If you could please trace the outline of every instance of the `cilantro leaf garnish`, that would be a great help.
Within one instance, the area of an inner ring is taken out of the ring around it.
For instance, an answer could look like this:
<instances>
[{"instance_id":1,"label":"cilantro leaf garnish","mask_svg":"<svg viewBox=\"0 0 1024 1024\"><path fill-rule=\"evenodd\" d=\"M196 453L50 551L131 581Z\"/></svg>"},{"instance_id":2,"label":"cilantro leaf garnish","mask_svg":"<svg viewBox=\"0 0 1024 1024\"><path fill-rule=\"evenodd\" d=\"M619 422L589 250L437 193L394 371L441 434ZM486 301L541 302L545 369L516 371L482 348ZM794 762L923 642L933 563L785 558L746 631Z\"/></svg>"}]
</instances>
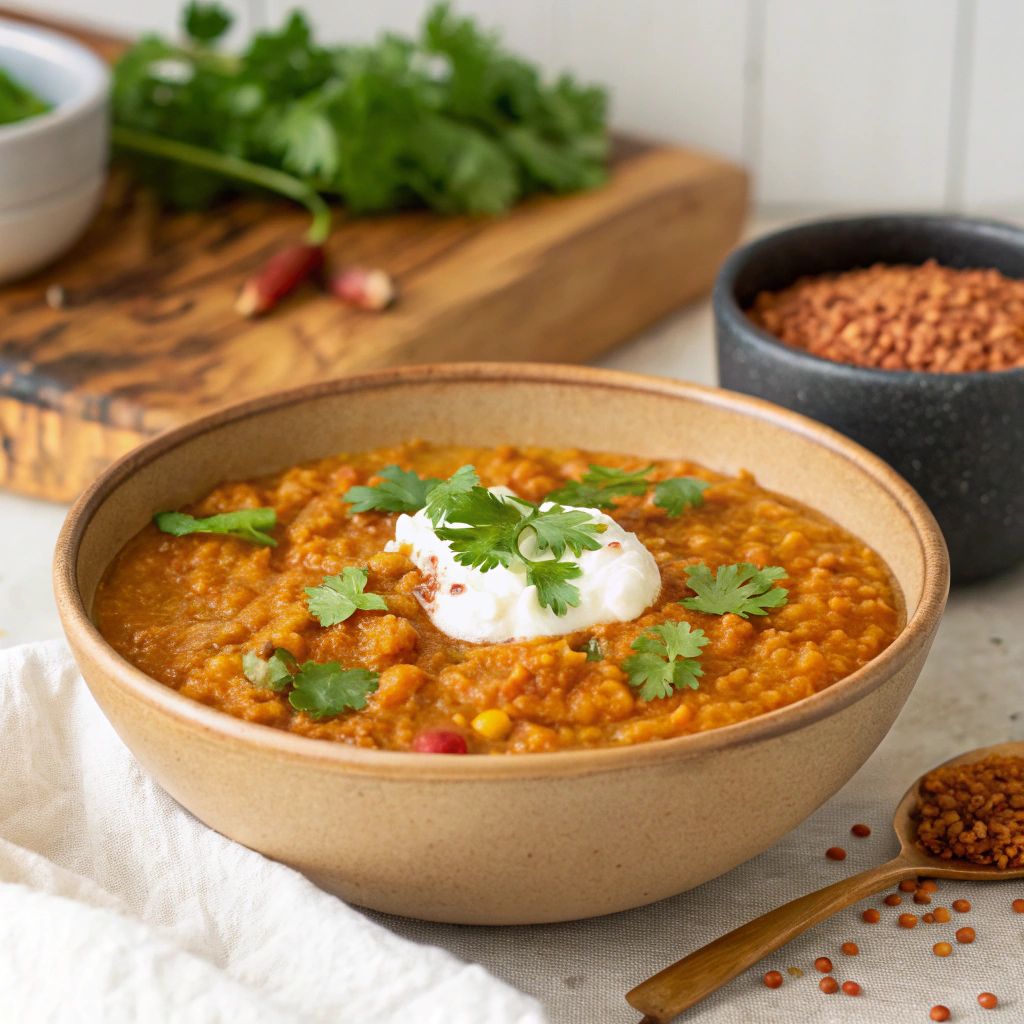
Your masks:
<instances>
[{"instance_id":1,"label":"cilantro leaf garnish","mask_svg":"<svg viewBox=\"0 0 1024 1024\"><path fill-rule=\"evenodd\" d=\"M445 508L454 501L456 496L470 491L481 483L473 465L463 465L446 481L440 481L430 490L426 506L426 513L436 529L445 514Z\"/></svg>"},{"instance_id":2,"label":"cilantro leaf garnish","mask_svg":"<svg viewBox=\"0 0 1024 1024\"><path fill-rule=\"evenodd\" d=\"M594 535L605 532L607 527L603 524L595 522L588 512L581 510L567 510L557 505L550 509L542 510L535 507L522 522L521 530L532 529L538 551L550 550L555 559L560 559L567 548L578 558L584 550L599 550L601 545Z\"/></svg>"},{"instance_id":3,"label":"cilantro leaf garnish","mask_svg":"<svg viewBox=\"0 0 1024 1024\"><path fill-rule=\"evenodd\" d=\"M516 558L513 544L518 526L525 515L519 504L507 500L476 484L471 489L452 495L439 511L447 524L462 524L435 527L435 535L449 543L459 564L486 572L500 565L510 567Z\"/></svg>"},{"instance_id":4,"label":"cilantro leaf garnish","mask_svg":"<svg viewBox=\"0 0 1024 1024\"><path fill-rule=\"evenodd\" d=\"M276 511L272 508L255 508L223 513L204 518L197 518L181 512L170 511L154 514L153 521L159 530L177 536L195 533L223 534L262 545L277 546L277 542L264 531L271 529L276 525Z\"/></svg>"},{"instance_id":5,"label":"cilantro leaf garnish","mask_svg":"<svg viewBox=\"0 0 1024 1024\"><path fill-rule=\"evenodd\" d=\"M319 664L309 661L301 665L293 678L294 688L289 695L289 700L293 707L306 713L317 720L326 716L338 714L347 709L360 709L366 706L366 695L376 690L379 682L379 674L363 669L342 669L338 662Z\"/></svg>"},{"instance_id":6,"label":"cilantro leaf garnish","mask_svg":"<svg viewBox=\"0 0 1024 1024\"><path fill-rule=\"evenodd\" d=\"M244 674L253 685L280 692L289 684L294 685L288 699L294 708L305 712L315 719L337 714L345 710L365 708L367 695L376 690L379 682L379 674L363 669L342 669L338 662L320 664L310 661L299 665L294 657L285 649L277 648L266 662L252 652L244 654L242 661Z\"/></svg>"},{"instance_id":7,"label":"cilantro leaf garnish","mask_svg":"<svg viewBox=\"0 0 1024 1024\"><path fill-rule=\"evenodd\" d=\"M426 505L429 492L442 482L436 478L422 479L415 472L403 470L395 464L382 468L377 475L383 478L385 482L372 486L356 486L349 489L343 496L344 501L353 503L351 514L375 511L416 513Z\"/></svg>"},{"instance_id":8,"label":"cilantro leaf garnish","mask_svg":"<svg viewBox=\"0 0 1024 1024\"><path fill-rule=\"evenodd\" d=\"M309 612L325 627L332 626L349 618L357 609L368 610L387 610L387 604L381 595L363 593L369 576L367 569L349 566L344 568L341 575L325 577L319 586L304 588Z\"/></svg>"},{"instance_id":9,"label":"cilantro leaf garnish","mask_svg":"<svg viewBox=\"0 0 1024 1024\"><path fill-rule=\"evenodd\" d=\"M647 701L668 696L676 689L683 687L698 689L697 678L703 675L703 670L695 659L700 656L702 647L709 642L701 629L692 630L688 622L663 624L645 631L631 646L637 653L626 658L621 667L630 676L630 684L641 689L640 696Z\"/></svg>"},{"instance_id":10,"label":"cilantro leaf garnish","mask_svg":"<svg viewBox=\"0 0 1024 1024\"><path fill-rule=\"evenodd\" d=\"M244 675L255 686L280 692L292 679L292 669L296 664L294 657L285 649L277 647L270 658L265 661L252 652L243 655L242 664Z\"/></svg>"},{"instance_id":11,"label":"cilantro leaf garnish","mask_svg":"<svg viewBox=\"0 0 1024 1024\"><path fill-rule=\"evenodd\" d=\"M599 642L597 638L591 637L584 646L583 650L586 654L586 660L589 662L598 662L603 660L604 656Z\"/></svg>"},{"instance_id":12,"label":"cilantro leaf garnish","mask_svg":"<svg viewBox=\"0 0 1024 1024\"><path fill-rule=\"evenodd\" d=\"M631 472L590 464L588 472L584 474L581 481L570 480L547 496L546 500L568 505L588 508L611 509L616 508L614 499L628 495L638 496L645 494L650 484L644 477L655 467L649 466L641 470Z\"/></svg>"},{"instance_id":13,"label":"cilantro leaf garnish","mask_svg":"<svg viewBox=\"0 0 1024 1024\"><path fill-rule=\"evenodd\" d=\"M519 497L498 495L476 484L468 488L448 493L447 500L437 504L438 519L443 518L445 525L435 527L436 536L448 542L458 563L485 572L500 566L508 568L518 565L525 567L527 584L537 587L538 603L561 617L580 603L579 590L568 581L582 577L582 571L575 562L559 560L567 550L577 557L585 550L596 550L602 546L595 536L607 528L583 511L566 509L556 504L547 509ZM550 561L531 558L522 551L521 541L532 535L538 553L550 551L553 557Z\"/></svg>"},{"instance_id":14,"label":"cilantro leaf garnish","mask_svg":"<svg viewBox=\"0 0 1024 1024\"><path fill-rule=\"evenodd\" d=\"M670 479L656 483L654 491L654 504L665 509L670 517L678 517L687 506L698 507L703 504L703 491L709 487L710 483L694 477L683 477Z\"/></svg>"},{"instance_id":15,"label":"cilantro leaf garnish","mask_svg":"<svg viewBox=\"0 0 1024 1024\"><path fill-rule=\"evenodd\" d=\"M536 587L538 602L542 608L550 608L557 617L567 615L568 607L578 607L580 600L579 589L568 581L579 578L584 574L575 562L546 560L527 563L526 579L528 584Z\"/></svg>"},{"instance_id":16,"label":"cilantro leaf garnish","mask_svg":"<svg viewBox=\"0 0 1024 1024\"><path fill-rule=\"evenodd\" d=\"M775 581L786 577L786 572L782 567L772 566L760 569L750 563L744 563L719 566L715 577L704 563L687 567L688 584L697 596L679 601L687 609L719 615L732 613L747 619L750 614L765 615L768 609L784 605L788 598L788 590L773 586Z\"/></svg>"}]
</instances>

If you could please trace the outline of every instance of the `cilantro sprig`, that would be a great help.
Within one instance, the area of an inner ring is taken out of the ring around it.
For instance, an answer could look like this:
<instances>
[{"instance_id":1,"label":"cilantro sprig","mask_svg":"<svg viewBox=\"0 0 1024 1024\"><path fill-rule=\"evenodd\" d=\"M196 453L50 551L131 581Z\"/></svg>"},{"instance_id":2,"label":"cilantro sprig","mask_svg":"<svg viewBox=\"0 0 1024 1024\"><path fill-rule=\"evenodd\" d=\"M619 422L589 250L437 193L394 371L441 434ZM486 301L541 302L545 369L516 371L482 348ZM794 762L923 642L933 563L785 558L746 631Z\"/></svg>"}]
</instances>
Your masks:
<instances>
[{"instance_id":1,"label":"cilantro sprig","mask_svg":"<svg viewBox=\"0 0 1024 1024\"><path fill-rule=\"evenodd\" d=\"M571 479L547 496L547 500L572 506L610 510L616 508L616 499L627 496L643 496L652 486L646 477L654 468L653 464L643 469L629 472L614 468L591 464L579 482ZM698 507L703 504L703 491L711 484L696 477L682 477L661 481L654 485L654 504L665 509L670 517L678 517L687 506Z\"/></svg>"},{"instance_id":2,"label":"cilantro sprig","mask_svg":"<svg viewBox=\"0 0 1024 1024\"><path fill-rule=\"evenodd\" d=\"M640 688L640 696L647 701L668 696L676 689L684 687L698 689L698 678L703 675L703 670L696 659L702 654L701 648L710 642L701 629L692 630L688 622L662 624L647 630L630 646L636 653L626 658L621 667L628 675L632 686Z\"/></svg>"},{"instance_id":3,"label":"cilantro sprig","mask_svg":"<svg viewBox=\"0 0 1024 1024\"><path fill-rule=\"evenodd\" d=\"M607 528L584 511L566 509L556 503L547 509L519 497L497 495L477 483L466 488L448 491L445 500L436 505L435 535L449 543L457 563L485 572L500 566L510 568L519 565L525 568L527 584L536 587L539 604L561 617L580 602L580 593L570 581L582 577L582 571L576 562L562 559L567 550L577 558L586 550L597 550L602 546L595 537ZM525 553L522 544L531 538L537 554L550 552L552 559L539 559ZM467 483L470 476L467 472L462 479Z\"/></svg>"},{"instance_id":4,"label":"cilantro sprig","mask_svg":"<svg viewBox=\"0 0 1024 1024\"><path fill-rule=\"evenodd\" d=\"M644 469L629 473L623 470L591 464L581 481L569 480L559 488L548 495L547 500L573 506L604 509L615 509L615 498L631 495L637 496L645 494L650 485L645 477L654 467L650 465Z\"/></svg>"},{"instance_id":5,"label":"cilantro sprig","mask_svg":"<svg viewBox=\"0 0 1024 1024\"><path fill-rule=\"evenodd\" d=\"M181 512L168 511L155 514L152 521L163 532L177 536L198 533L223 534L261 545L277 546L277 541L264 532L276 526L276 511L272 508L255 508L223 513L204 518L197 518Z\"/></svg>"},{"instance_id":6,"label":"cilantro sprig","mask_svg":"<svg viewBox=\"0 0 1024 1024\"><path fill-rule=\"evenodd\" d=\"M315 720L339 714L348 709L357 710L366 706L368 695L378 689L379 674L363 669L342 669L338 662L320 664L310 661L301 664L285 649L278 647L266 661L251 652L244 654L242 661L244 675L255 686L281 692L289 686L293 687L288 696L289 701L296 710L304 711Z\"/></svg>"},{"instance_id":7,"label":"cilantro sprig","mask_svg":"<svg viewBox=\"0 0 1024 1024\"><path fill-rule=\"evenodd\" d=\"M447 481L436 478L421 478L414 472L401 469L396 463L382 468L377 474L383 481L373 486L360 485L350 488L343 496L343 500L352 503L351 514L373 511L413 513L425 508L435 526L440 521L446 502L455 494L479 484L479 479L473 467L468 465L462 466Z\"/></svg>"},{"instance_id":8,"label":"cilantro sprig","mask_svg":"<svg viewBox=\"0 0 1024 1024\"><path fill-rule=\"evenodd\" d=\"M708 566L703 563L685 568L689 586L697 596L679 601L687 609L718 615L730 613L746 618L750 615L766 615L768 609L782 606L788 601L788 590L773 585L776 581L787 576L785 569L773 565L760 570L750 562L720 566L714 576Z\"/></svg>"},{"instance_id":9,"label":"cilantro sprig","mask_svg":"<svg viewBox=\"0 0 1024 1024\"><path fill-rule=\"evenodd\" d=\"M415 472L403 470L395 463L380 470L377 475L384 481L374 486L353 486L343 496L343 500L352 503L351 514L376 511L414 513L425 506L430 491L443 481L436 478L421 478Z\"/></svg>"},{"instance_id":10,"label":"cilantro sprig","mask_svg":"<svg viewBox=\"0 0 1024 1024\"><path fill-rule=\"evenodd\" d=\"M319 586L304 588L309 612L325 627L335 625L346 620L357 610L387 610L386 601L380 595L363 593L368 579L368 569L350 566L344 568L341 575L325 577Z\"/></svg>"}]
</instances>

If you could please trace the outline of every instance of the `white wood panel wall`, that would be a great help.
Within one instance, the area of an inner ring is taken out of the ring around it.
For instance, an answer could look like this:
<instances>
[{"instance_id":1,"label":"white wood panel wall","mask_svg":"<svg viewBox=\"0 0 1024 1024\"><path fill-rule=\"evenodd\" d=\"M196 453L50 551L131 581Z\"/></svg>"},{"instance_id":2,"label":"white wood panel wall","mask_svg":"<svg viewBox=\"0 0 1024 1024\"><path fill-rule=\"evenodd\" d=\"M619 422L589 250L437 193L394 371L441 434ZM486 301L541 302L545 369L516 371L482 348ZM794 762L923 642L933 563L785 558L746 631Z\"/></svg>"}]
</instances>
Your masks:
<instances>
[{"instance_id":1,"label":"white wood panel wall","mask_svg":"<svg viewBox=\"0 0 1024 1024\"><path fill-rule=\"evenodd\" d=\"M623 128L706 148L744 161L754 169L758 197L764 204L1024 210L1024 0L456 0L456 7L503 31L508 44L554 73L565 68L611 87L614 123ZM384 29L413 32L430 0L300 0L325 40L370 40ZM172 30L180 0L13 0L26 8L132 33L147 29ZM240 17L235 40L263 25L277 25L293 5L292 0L227 0Z\"/></svg>"}]
</instances>

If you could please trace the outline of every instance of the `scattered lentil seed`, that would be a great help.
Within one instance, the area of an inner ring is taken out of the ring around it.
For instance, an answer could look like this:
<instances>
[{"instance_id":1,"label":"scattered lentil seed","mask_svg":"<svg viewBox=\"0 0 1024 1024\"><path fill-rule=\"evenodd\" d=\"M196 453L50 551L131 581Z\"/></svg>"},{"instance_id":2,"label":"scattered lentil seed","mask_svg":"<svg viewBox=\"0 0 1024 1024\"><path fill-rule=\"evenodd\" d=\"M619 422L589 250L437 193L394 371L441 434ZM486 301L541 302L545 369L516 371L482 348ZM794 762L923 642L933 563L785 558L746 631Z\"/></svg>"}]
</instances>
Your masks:
<instances>
[{"instance_id":1,"label":"scattered lentil seed","mask_svg":"<svg viewBox=\"0 0 1024 1024\"><path fill-rule=\"evenodd\" d=\"M983 992L976 998L980 1006L986 1009L995 1009L998 1004L998 999L993 993Z\"/></svg>"},{"instance_id":2,"label":"scattered lentil seed","mask_svg":"<svg viewBox=\"0 0 1024 1024\"><path fill-rule=\"evenodd\" d=\"M905 893L914 893L918 888L918 882L914 879L904 879L899 884L899 889Z\"/></svg>"},{"instance_id":3,"label":"scattered lentil seed","mask_svg":"<svg viewBox=\"0 0 1024 1024\"><path fill-rule=\"evenodd\" d=\"M970 901L959 899L952 902L952 909L958 912L963 913L969 912L971 908Z\"/></svg>"},{"instance_id":4,"label":"scattered lentil seed","mask_svg":"<svg viewBox=\"0 0 1024 1024\"><path fill-rule=\"evenodd\" d=\"M914 928L918 922L918 919L914 914L904 913L899 915L898 922L899 926L908 929Z\"/></svg>"},{"instance_id":5,"label":"scattered lentil seed","mask_svg":"<svg viewBox=\"0 0 1024 1024\"><path fill-rule=\"evenodd\" d=\"M861 993L861 988L859 984L853 981L845 981L841 987L843 992L850 996L859 996Z\"/></svg>"},{"instance_id":6,"label":"scattered lentil seed","mask_svg":"<svg viewBox=\"0 0 1024 1024\"><path fill-rule=\"evenodd\" d=\"M863 912L862 917L863 921L870 924L878 923L880 920L880 914L878 910L873 908L869 908Z\"/></svg>"},{"instance_id":7,"label":"scattered lentil seed","mask_svg":"<svg viewBox=\"0 0 1024 1024\"><path fill-rule=\"evenodd\" d=\"M931 924L936 922L936 917L931 913L925 913L921 919L923 923Z\"/></svg>"},{"instance_id":8,"label":"scattered lentil seed","mask_svg":"<svg viewBox=\"0 0 1024 1024\"><path fill-rule=\"evenodd\" d=\"M783 983L783 976L779 971L773 970L767 972L764 976L763 980L765 985L772 989L778 989Z\"/></svg>"},{"instance_id":9,"label":"scattered lentil seed","mask_svg":"<svg viewBox=\"0 0 1024 1024\"><path fill-rule=\"evenodd\" d=\"M949 1020L950 1016L950 1012L948 1008L940 1004L933 1007L930 1012L929 1016L932 1021L939 1022L944 1022Z\"/></svg>"},{"instance_id":10,"label":"scattered lentil seed","mask_svg":"<svg viewBox=\"0 0 1024 1024\"><path fill-rule=\"evenodd\" d=\"M938 907L932 912L936 922L943 923L947 923L950 921L951 917L949 910L943 907Z\"/></svg>"},{"instance_id":11,"label":"scattered lentil seed","mask_svg":"<svg viewBox=\"0 0 1024 1024\"><path fill-rule=\"evenodd\" d=\"M787 973L795 977L802 976L803 972L800 968L796 967L787 967Z\"/></svg>"},{"instance_id":12,"label":"scattered lentil seed","mask_svg":"<svg viewBox=\"0 0 1024 1024\"><path fill-rule=\"evenodd\" d=\"M1020 913L1024 913L1024 899L1015 899L1012 904L1012 908L1015 912Z\"/></svg>"},{"instance_id":13,"label":"scattered lentil seed","mask_svg":"<svg viewBox=\"0 0 1024 1024\"><path fill-rule=\"evenodd\" d=\"M834 978L830 977L823 977L819 983L819 989L826 994L833 994L837 992L840 986Z\"/></svg>"},{"instance_id":14,"label":"scattered lentil seed","mask_svg":"<svg viewBox=\"0 0 1024 1024\"><path fill-rule=\"evenodd\" d=\"M958 943L965 944L973 943L976 937L974 929L969 927L962 927L956 931L955 936Z\"/></svg>"},{"instance_id":15,"label":"scattered lentil seed","mask_svg":"<svg viewBox=\"0 0 1024 1024\"><path fill-rule=\"evenodd\" d=\"M833 965L830 959L826 957L820 957L815 960L814 965L815 969L824 974L830 974L833 968Z\"/></svg>"},{"instance_id":16,"label":"scattered lentil seed","mask_svg":"<svg viewBox=\"0 0 1024 1024\"><path fill-rule=\"evenodd\" d=\"M937 893L937 883L931 879L925 879L919 884L919 889L931 894Z\"/></svg>"},{"instance_id":17,"label":"scattered lentil seed","mask_svg":"<svg viewBox=\"0 0 1024 1024\"><path fill-rule=\"evenodd\" d=\"M847 855L845 849L838 847L832 847L826 850L825 854L827 858L838 861L841 861L845 859Z\"/></svg>"},{"instance_id":18,"label":"scattered lentil seed","mask_svg":"<svg viewBox=\"0 0 1024 1024\"><path fill-rule=\"evenodd\" d=\"M859 948L856 943L850 942L846 942L841 945L841 951L848 956L855 956L859 954Z\"/></svg>"},{"instance_id":19,"label":"scattered lentil seed","mask_svg":"<svg viewBox=\"0 0 1024 1024\"><path fill-rule=\"evenodd\" d=\"M894 893L886 896L884 899L885 904L892 907L900 905L902 901L902 897L899 895Z\"/></svg>"},{"instance_id":20,"label":"scattered lentil seed","mask_svg":"<svg viewBox=\"0 0 1024 1024\"><path fill-rule=\"evenodd\" d=\"M931 898L930 894L924 891L919 890L913 894L913 901L918 904L931 904Z\"/></svg>"},{"instance_id":21,"label":"scattered lentil seed","mask_svg":"<svg viewBox=\"0 0 1024 1024\"><path fill-rule=\"evenodd\" d=\"M857 837L862 838L870 836L871 832L870 827L864 824L858 824L853 825L851 829L852 834Z\"/></svg>"},{"instance_id":22,"label":"scattered lentil seed","mask_svg":"<svg viewBox=\"0 0 1024 1024\"><path fill-rule=\"evenodd\" d=\"M948 957L952 952L952 945L947 942L938 942L933 947L934 954L940 957Z\"/></svg>"}]
</instances>

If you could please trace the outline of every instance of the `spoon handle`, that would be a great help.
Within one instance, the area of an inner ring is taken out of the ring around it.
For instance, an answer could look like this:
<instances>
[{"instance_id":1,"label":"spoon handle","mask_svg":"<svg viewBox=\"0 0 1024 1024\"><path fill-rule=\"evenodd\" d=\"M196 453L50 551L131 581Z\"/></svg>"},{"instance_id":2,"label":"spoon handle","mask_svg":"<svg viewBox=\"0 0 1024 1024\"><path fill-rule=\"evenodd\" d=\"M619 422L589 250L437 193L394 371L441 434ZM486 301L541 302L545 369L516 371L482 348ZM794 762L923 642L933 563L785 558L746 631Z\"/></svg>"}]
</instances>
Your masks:
<instances>
[{"instance_id":1,"label":"spoon handle","mask_svg":"<svg viewBox=\"0 0 1024 1024\"><path fill-rule=\"evenodd\" d=\"M818 923L867 896L874 894L915 872L901 857L885 864L862 872L792 901L735 929L661 971L628 992L625 998L632 1006L646 1015L642 1024L667 1024L680 1013L712 993L767 955Z\"/></svg>"}]
</instances>

